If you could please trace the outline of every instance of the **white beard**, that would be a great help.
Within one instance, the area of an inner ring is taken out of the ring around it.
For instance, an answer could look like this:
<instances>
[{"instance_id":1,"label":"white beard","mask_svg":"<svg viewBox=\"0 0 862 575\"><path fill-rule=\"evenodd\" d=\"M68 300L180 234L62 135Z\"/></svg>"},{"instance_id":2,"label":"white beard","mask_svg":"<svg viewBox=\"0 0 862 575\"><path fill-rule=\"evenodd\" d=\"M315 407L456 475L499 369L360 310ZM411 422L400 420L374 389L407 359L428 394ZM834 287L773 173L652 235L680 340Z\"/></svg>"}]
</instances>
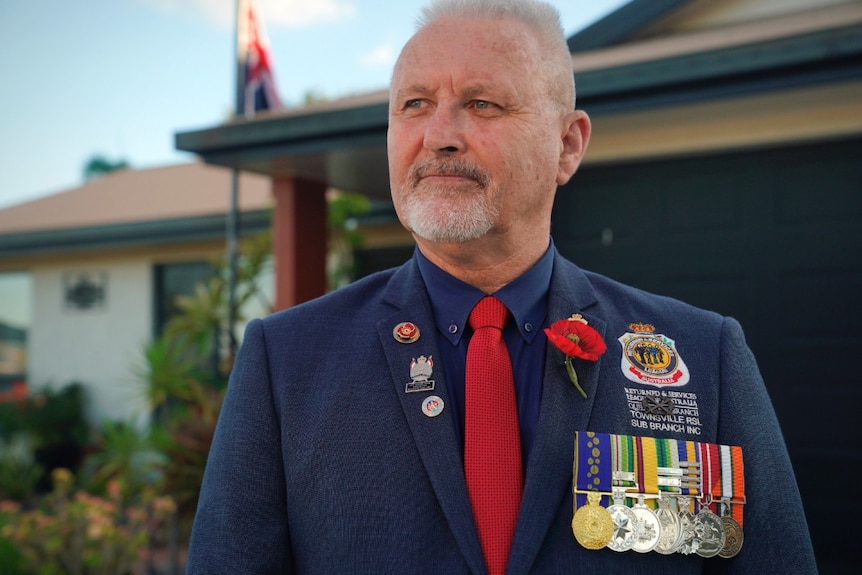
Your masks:
<instances>
[{"instance_id":1,"label":"white beard","mask_svg":"<svg viewBox=\"0 0 862 575\"><path fill-rule=\"evenodd\" d=\"M415 192L407 195L402 204L402 216L407 228L426 240L443 243L462 243L484 236L493 226L496 211L489 205L484 195L472 194L468 197L448 198L443 195L431 193L421 197Z\"/></svg>"},{"instance_id":2,"label":"white beard","mask_svg":"<svg viewBox=\"0 0 862 575\"><path fill-rule=\"evenodd\" d=\"M435 187L422 182L420 174L433 172L429 163L414 167L407 178L408 183L399 190L401 198L400 208L402 221L409 230L428 241L443 243L462 243L482 237L492 229L500 211L489 199L487 192L490 180L484 172L466 166L444 161L439 167L445 173L467 175L476 179L472 184L461 189L448 187Z\"/></svg>"}]
</instances>

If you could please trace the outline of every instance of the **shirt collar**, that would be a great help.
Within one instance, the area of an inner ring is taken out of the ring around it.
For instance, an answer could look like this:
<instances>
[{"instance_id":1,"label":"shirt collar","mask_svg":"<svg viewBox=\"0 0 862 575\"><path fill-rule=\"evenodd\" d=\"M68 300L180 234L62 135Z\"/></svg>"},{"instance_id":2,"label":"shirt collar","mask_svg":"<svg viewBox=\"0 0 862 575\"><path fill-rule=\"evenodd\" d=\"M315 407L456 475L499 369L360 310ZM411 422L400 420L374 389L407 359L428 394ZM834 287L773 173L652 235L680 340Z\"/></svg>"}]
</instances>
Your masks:
<instances>
[{"instance_id":1,"label":"shirt collar","mask_svg":"<svg viewBox=\"0 0 862 575\"><path fill-rule=\"evenodd\" d=\"M454 345L458 344L466 326L469 314L477 302L486 295L480 290L454 277L431 262L417 248L415 251L417 263L430 297L438 330ZM493 294L505 304L512 314L519 332L527 343L531 343L543 326L547 312L547 300L554 259L554 245L552 239L547 250L537 263L523 274Z\"/></svg>"}]
</instances>

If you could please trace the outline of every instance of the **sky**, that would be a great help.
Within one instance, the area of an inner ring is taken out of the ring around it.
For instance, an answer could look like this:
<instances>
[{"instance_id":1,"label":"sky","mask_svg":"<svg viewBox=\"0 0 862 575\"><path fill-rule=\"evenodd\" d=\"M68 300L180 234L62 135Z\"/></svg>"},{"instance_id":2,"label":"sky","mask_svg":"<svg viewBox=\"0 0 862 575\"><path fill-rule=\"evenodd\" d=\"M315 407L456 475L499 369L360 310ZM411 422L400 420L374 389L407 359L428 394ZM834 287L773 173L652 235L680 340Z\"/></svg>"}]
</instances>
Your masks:
<instances>
[{"instance_id":1,"label":"sky","mask_svg":"<svg viewBox=\"0 0 862 575\"><path fill-rule=\"evenodd\" d=\"M175 133L215 126L227 119L233 106L235 74L235 0L0 0L0 67L3 79L0 91L0 209L79 186L83 181L83 169L88 160L99 154L112 161L126 160L132 168L147 168L194 161L193 155L174 150ZM288 106L298 106L309 92L332 99L386 88L398 52L411 35L424 0L259 0L270 42L275 80L281 100ZM625 4L629 0L550 0L560 10L563 28L569 36Z\"/></svg>"}]
</instances>

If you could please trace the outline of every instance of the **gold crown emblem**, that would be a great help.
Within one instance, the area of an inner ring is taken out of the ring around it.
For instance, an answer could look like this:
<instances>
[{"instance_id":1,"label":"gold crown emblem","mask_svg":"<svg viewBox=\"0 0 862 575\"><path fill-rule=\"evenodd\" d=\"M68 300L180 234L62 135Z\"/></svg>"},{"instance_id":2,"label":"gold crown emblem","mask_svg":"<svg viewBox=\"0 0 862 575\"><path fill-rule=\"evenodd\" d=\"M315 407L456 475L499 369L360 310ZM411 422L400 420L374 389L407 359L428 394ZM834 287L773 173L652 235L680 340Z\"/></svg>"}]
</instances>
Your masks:
<instances>
[{"instance_id":1,"label":"gold crown emblem","mask_svg":"<svg viewBox=\"0 0 862 575\"><path fill-rule=\"evenodd\" d=\"M630 330L636 333L654 333L656 328L652 324L638 323L632 323L628 326Z\"/></svg>"}]
</instances>

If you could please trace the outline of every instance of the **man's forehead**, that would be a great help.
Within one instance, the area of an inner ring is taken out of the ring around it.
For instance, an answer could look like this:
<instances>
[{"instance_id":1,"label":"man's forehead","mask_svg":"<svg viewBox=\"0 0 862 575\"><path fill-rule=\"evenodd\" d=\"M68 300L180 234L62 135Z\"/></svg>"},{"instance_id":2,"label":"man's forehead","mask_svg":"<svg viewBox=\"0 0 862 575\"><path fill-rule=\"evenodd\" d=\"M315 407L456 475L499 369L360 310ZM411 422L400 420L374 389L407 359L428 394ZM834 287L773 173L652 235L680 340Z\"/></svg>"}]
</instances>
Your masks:
<instances>
[{"instance_id":1,"label":"man's forehead","mask_svg":"<svg viewBox=\"0 0 862 575\"><path fill-rule=\"evenodd\" d=\"M495 53L504 58L515 54L540 56L537 37L534 32L524 23L511 18L472 17L459 19L444 17L419 29L405 45L398 60L406 58L437 58L450 52L461 53L466 52L473 55L485 52Z\"/></svg>"},{"instance_id":2,"label":"man's forehead","mask_svg":"<svg viewBox=\"0 0 862 575\"><path fill-rule=\"evenodd\" d=\"M540 54L530 49L535 47L523 30L516 30L513 35L492 27L476 27L481 22L499 24L509 20L489 19L474 19L470 25L449 19L431 24L421 30L406 44L399 57L393 73L393 84L429 88L434 84L448 79L474 91L488 90L511 82L504 77L516 69L519 76L528 75L537 67Z\"/></svg>"}]
</instances>

